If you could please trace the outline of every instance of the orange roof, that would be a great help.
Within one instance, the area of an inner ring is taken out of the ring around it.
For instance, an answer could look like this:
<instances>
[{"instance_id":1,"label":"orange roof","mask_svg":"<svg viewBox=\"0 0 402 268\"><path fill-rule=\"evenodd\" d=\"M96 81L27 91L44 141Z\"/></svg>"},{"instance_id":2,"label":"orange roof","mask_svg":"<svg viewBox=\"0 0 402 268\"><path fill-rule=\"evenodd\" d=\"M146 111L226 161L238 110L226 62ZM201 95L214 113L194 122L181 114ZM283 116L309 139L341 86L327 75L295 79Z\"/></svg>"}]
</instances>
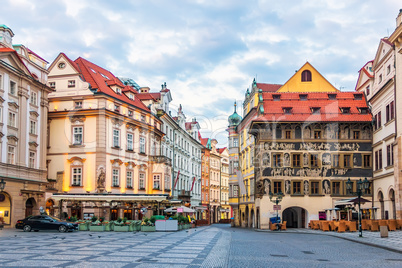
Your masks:
<instances>
[{"instance_id":1,"label":"orange roof","mask_svg":"<svg viewBox=\"0 0 402 268\"><path fill-rule=\"evenodd\" d=\"M97 65L83 58L79 57L74 62L81 73L83 75L86 82L90 83L92 89L97 89L97 91L129 104L146 111L150 111L138 98L130 99L124 94L118 94L107 85L113 85L118 86L126 91L127 91L127 87L116 77L109 71L100 67Z\"/></svg>"},{"instance_id":2,"label":"orange roof","mask_svg":"<svg viewBox=\"0 0 402 268\"><path fill-rule=\"evenodd\" d=\"M261 88L263 92L275 92L283 85L275 84L258 83L257 82L257 86L260 90Z\"/></svg>"},{"instance_id":3,"label":"orange roof","mask_svg":"<svg viewBox=\"0 0 402 268\"><path fill-rule=\"evenodd\" d=\"M263 93L263 103L264 113L252 121L255 122L266 121L273 122L372 122L372 116L368 109L367 103L364 94L353 92L331 92L325 93L322 92L318 93ZM307 100L301 100L299 95L307 95ZM313 108L318 108L319 112L313 114ZM349 113L343 113L344 108L349 108ZM330 99L328 95L335 95L336 99ZM274 95L279 96L280 100L274 100ZM362 113L362 108L368 112L366 114Z\"/></svg>"},{"instance_id":4,"label":"orange roof","mask_svg":"<svg viewBox=\"0 0 402 268\"><path fill-rule=\"evenodd\" d=\"M205 147L207 145L209 138L200 138L201 144Z\"/></svg>"},{"instance_id":5,"label":"orange roof","mask_svg":"<svg viewBox=\"0 0 402 268\"><path fill-rule=\"evenodd\" d=\"M225 147L223 148L217 148L218 153L220 154L227 148Z\"/></svg>"}]
</instances>

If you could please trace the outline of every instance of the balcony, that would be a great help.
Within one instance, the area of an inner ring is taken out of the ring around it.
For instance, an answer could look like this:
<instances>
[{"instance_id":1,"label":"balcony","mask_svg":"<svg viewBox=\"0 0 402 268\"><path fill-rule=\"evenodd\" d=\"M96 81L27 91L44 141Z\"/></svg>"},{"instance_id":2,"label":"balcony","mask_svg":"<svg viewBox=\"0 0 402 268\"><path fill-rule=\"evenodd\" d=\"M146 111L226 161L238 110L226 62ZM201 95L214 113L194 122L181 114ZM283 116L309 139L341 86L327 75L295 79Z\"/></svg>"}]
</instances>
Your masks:
<instances>
[{"instance_id":1,"label":"balcony","mask_svg":"<svg viewBox=\"0 0 402 268\"><path fill-rule=\"evenodd\" d=\"M157 163L164 163L170 166L172 165L171 160L171 159L165 156L149 156L149 160L152 162Z\"/></svg>"},{"instance_id":2,"label":"balcony","mask_svg":"<svg viewBox=\"0 0 402 268\"><path fill-rule=\"evenodd\" d=\"M182 190L179 192L179 197L191 197L191 192L190 191Z\"/></svg>"}]
</instances>

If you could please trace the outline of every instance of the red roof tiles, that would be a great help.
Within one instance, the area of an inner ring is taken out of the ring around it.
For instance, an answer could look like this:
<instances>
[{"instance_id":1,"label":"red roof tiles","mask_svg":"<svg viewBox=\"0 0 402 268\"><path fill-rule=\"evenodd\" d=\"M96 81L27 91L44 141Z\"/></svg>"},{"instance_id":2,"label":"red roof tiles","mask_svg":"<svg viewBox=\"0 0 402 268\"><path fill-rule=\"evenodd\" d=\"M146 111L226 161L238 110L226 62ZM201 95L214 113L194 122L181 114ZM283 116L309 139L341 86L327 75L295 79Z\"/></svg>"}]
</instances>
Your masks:
<instances>
[{"instance_id":1,"label":"red roof tiles","mask_svg":"<svg viewBox=\"0 0 402 268\"><path fill-rule=\"evenodd\" d=\"M370 114L364 94L352 92L340 92L332 93L263 93L263 103L264 113L253 120L254 122L261 121L288 122L367 122L372 121L372 115ZM341 108L347 108L347 107L351 108L349 113L343 113ZM300 95L307 95L307 100L300 100ZM336 99L329 99L328 94L336 95ZM313 114L313 108L319 108L319 113ZM281 100L274 100L273 94L279 96ZM286 113L284 108L291 108L290 112ZM361 113L361 108L365 109L367 113Z\"/></svg>"},{"instance_id":2,"label":"red roof tiles","mask_svg":"<svg viewBox=\"0 0 402 268\"><path fill-rule=\"evenodd\" d=\"M257 86L260 90L261 88L263 92L275 92L283 85L275 84L258 83L257 82Z\"/></svg>"}]
</instances>

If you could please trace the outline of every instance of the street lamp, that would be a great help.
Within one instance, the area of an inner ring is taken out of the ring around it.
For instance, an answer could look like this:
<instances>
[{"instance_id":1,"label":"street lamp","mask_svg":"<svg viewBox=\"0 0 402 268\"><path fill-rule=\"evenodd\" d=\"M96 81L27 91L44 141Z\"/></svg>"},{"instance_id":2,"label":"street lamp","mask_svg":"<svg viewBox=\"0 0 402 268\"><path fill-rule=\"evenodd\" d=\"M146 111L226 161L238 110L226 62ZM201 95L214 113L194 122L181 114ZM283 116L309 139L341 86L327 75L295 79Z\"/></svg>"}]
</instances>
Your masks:
<instances>
[{"instance_id":1,"label":"street lamp","mask_svg":"<svg viewBox=\"0 0 402 268\"><path fill-rule=\"evenodd\" d=\"M277 206L282 200L283 196L284 196L282 192L280 190L275 196L270 190L269 195L269 197L271 202L275 203L276 207L277 214L276 219L276 223L278 223L278 218L279 220L278 213L279 210Z\"/></svg>"},{"instance_id":2,"label":"street lamp","mask_svg":"<svg viewBox=\"0 0 402 268\"><path fill-rule=\"evenodd\" d=\"M6 183L3 178L2 180L1 178L0 185L0 192L4 192L3 191L5 187Z\"/></svg>"},{"instance_id":3,"label":"street lamp","mask_svg":"<svg viewBox=\"0 0 402 268\"><path fill-rule=\"evenodd\" d=\"M361 197L369 188L370 184L366 177L362 182L362 178L357 181L357 188L356 186L357 192L352 192L353 188L353 182L352 182L349 177L346 183L346 187L347 189L350 193L358 196L358 217L359 233L359 237L362 237L362 233L361 216ZM364 193L363 191L364 189Z\"/></svg>"}]
</instances>

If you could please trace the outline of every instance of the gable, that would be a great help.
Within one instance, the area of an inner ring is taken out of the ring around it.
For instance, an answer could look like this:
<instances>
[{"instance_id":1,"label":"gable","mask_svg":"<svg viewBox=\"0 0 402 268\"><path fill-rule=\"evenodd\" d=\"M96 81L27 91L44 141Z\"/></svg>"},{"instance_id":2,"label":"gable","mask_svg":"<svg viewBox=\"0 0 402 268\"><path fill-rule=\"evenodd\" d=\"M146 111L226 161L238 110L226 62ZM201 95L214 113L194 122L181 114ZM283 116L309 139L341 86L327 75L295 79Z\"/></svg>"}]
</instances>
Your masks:
<instances>
[{"instance_id":1,"label":"gable","mask_svg":"<svg viewBox=\"0 0 402 268\"><path fill-rule=\"evenodd\" d=\"M0 60L4 61L6 63L12 68L19 70L25 73L26 75L31 76L32 76L29 70L22 61L20 57L18 56L17 52L12 49L4 48L5 49L0 49Z\"/></svg>"},{"instance_id":2,"label":"gable","mask_svg":"<svg viewBox=\"0 0 402 268\"><path fill-rule=\"evenodd\" d=\"M66 76L71 75L75 75L79 74L76 64L69 59L64 53L60 53L57 58L53 61L48 70L49 70L49 76L56 76L61 75Z\"/></svg>"},{"instance_id":3,"label":"gable","mask_svg":"<svg viewBox=\"0 0 402 268\"><path fill-rule=\"evenodd\" d=\"M376 55L373 62L373 69L375 69L385 56L392 48L392 47L389 42L385 39L381 39L380 43L376 52Z\"/></svg>"},{"instance_id":4,"label":"gable","mask_svg":"<svg viewBox=\"0 0 402 268\"><path fill-rule=\"evenodd\" d=\"M310 63L306 62L284 85L277 90L277 92L338 92L339 90L337 89L322 76ZM311 76L311 81L302 81L302 75L304 71L307 71L303 74L310 72Z\"/></svg>"}]
</instances>

